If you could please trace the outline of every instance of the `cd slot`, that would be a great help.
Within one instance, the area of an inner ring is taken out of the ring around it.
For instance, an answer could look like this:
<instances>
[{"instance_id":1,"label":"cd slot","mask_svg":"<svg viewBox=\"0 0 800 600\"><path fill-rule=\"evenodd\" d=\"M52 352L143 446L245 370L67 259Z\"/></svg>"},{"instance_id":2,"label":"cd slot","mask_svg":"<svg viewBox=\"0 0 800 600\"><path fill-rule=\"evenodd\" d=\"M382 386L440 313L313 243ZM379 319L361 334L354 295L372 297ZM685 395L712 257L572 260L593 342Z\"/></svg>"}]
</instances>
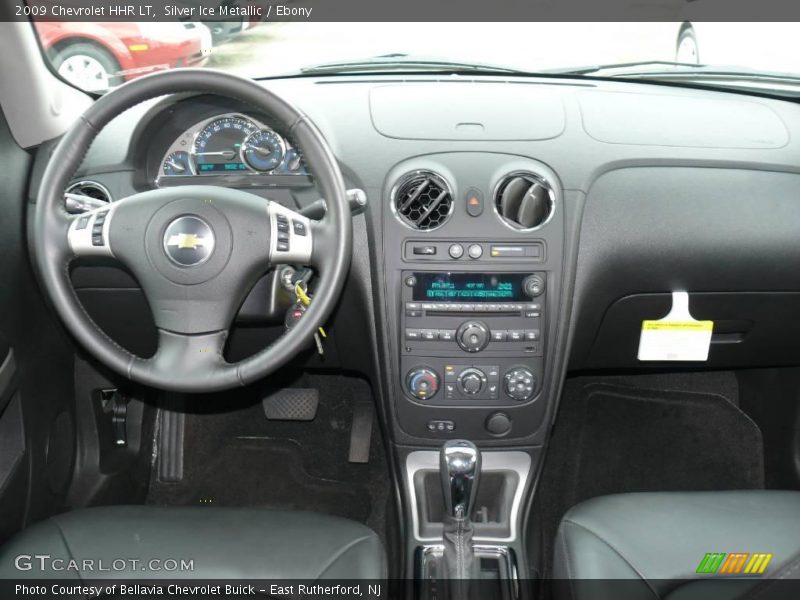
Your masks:
<instances>
[{"instance_id":1,"label":"cd slot","mask_svg":"<svg viewBox=\"0 0 800 600\"><path fill-rule=\"evenodd\" d=\"M488 311L484 310L480 311L476 310L462 310L464 309L458 311L458 316L483 316L490 314L493 316L506 316L517 317L521 316L521 311L516 310L498 311ZM454 311L450 310L425 310L425 316L434 317L434 316L439 317L453 316Z\"/></svg>"}]
</instances>

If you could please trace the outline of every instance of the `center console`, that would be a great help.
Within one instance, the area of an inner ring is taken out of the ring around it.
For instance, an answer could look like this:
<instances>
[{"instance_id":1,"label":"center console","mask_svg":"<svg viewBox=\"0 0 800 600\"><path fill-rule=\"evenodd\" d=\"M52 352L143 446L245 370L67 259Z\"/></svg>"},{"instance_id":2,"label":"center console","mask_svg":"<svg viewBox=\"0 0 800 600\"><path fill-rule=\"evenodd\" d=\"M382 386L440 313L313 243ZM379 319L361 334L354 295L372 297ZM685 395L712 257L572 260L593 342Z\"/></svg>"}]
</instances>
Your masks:
<instances>
[{"instance_id":1,"label":"center console","mask_svg":"<svg viewBox=\"0 0 800 600\"><path fill-rule=\"evenodd\" d=\"M536 475L558 384L559 314L564 258L565 210L557 176L544 163L508 154L465 151L423 156L400 163L389 171L383 193L382 265L385 318L380 324L386 355L386 395L398 463L402 465L407 529L406 570L419 583L416 597L449 600L459 596L462 580L494 581L490 589L469 588L480 597L514 599L522 595L516 585L528 577L524 534L526 505ZM445 459L455 443L462 452L467 439L466 451L481 455L474 472L480 474L468 488L476 490L457 513L451 490L442 475L447 472L454 479L454 470L469 461Z\"/></svg>"},{"instance_id":2,"label":"center console","mask_svg":"<svg viewBox=\"0 0 800 600\"><path fill-rule=\"evenodd\" d=\"M384 213L384 260L388 309L386 328L392 375L390 385L399 441L444 440L459 437L492 443L532 440L544 421L561 280L563 221L560 190L556 175L539 162L510 155L462 152L430 156L405 162L390 172L386 192L390 200Z\"/></svg>"}]
</instances>

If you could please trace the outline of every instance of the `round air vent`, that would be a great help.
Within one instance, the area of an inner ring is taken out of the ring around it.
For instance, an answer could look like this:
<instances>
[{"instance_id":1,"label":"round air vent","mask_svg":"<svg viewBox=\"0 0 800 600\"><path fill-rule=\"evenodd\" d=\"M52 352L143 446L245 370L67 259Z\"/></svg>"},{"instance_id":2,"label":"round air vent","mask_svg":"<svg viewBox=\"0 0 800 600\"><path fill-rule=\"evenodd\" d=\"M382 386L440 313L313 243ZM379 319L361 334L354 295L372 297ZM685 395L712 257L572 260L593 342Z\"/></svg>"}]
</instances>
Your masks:
<instances>
[{"instance_id":1,"label":"round air vent","mask_svg":"<svg viewBox=\"0 0 800 600\"><path fill-rule=\"evenodd\" d=\"M72 184L67 188L64 195L67 212L74 214L82 213L102 206L111 202L112 198L107 188L101 184L93 181L81 181Z\"/></svg>"},{"instance_id":2,"label":"round air vent","mask_svg":"<svg viewBox=\"0 0 800 600\"><path fill-rule=\"evenodd\" d=\"M449 186L445 180L436 173L425 171L418 171L403 176L396 185L392 193L393 209L400 220L413 229L425 231L439 228L447 221L453 209L453 197Z\"/></svg>"},{"instance_id":3,"label":"round air vent","mask_svg":"<svg viewBox=\"0 0 800 600\"><path fill-rule=\"evenodd\" d=\"M502 179L496 190L494 199L496 211L503 221L513 228L524 230L534 229L546 223L552 215L554 207L554 195L552 187L545 179L536 174L524 172L510 173Z\"/></svg>"}]
</instances>

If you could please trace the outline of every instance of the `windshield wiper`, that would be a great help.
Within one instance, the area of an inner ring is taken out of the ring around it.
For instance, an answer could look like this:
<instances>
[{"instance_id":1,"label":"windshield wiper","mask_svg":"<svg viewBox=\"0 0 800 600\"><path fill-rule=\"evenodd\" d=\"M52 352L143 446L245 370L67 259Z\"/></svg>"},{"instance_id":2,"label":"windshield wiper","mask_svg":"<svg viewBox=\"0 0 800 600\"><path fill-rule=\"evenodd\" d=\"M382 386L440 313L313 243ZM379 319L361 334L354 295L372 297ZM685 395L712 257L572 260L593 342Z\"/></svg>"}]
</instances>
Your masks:
<instances>
[{"instance_id":1,"label":"windshield wiper","mask_svg":"<svg viewBox=\"0 0 800 600\"><path fill-rule=\"evenodd\" d=\"M327 63L301 68L300 71L304 74L376 72L391 70L427 71L466 73L464 72L480 73L531 74L516 69L487 64L459 62L433 58L414 57L406 54L388 54L365 59Z\"/></svg>"},{"instance_id":2,"label":"windshield wiper","mask_svg":"<svg viewBox=\"0 0 800 600\"><path fill-rule=\"evenodd\" d=\"M642 61L591 65L544 70L543 73L552 74L575 75L584 75L607 71L623 71L627 75L629 71L638 70L645 67L679 67L683 69L701 69L705 66L692 63L685 63L662 60L648 60ZM642 71L642 73L648 73L655 71Z\"/></svg>"},{"instance_id":3,"label":"windshield wiper","mask_svg":"<svg viewBox=\"0 0 800 600\"><path fill-rule=\"evenodd\" d=\"M659 60L619 63L562 69L547 72L552 74L567 75L600 75L608 77L654 79L661 80L674 79L678 80L683 79L687 80L694 79L729 81L738 80L791 83L796 85L800 78L796 74L767 71L762 71L746 67L725 66L675 62Z\"/></svg>"}]
</instances>

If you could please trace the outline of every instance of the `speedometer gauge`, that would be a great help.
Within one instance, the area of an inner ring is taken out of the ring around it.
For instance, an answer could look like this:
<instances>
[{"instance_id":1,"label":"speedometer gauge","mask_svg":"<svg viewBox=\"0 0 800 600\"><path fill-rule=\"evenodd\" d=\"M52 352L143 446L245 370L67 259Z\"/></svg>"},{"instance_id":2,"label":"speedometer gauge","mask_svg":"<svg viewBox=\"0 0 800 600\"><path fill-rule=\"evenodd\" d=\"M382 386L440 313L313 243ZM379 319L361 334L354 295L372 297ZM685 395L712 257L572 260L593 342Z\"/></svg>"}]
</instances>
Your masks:
<instances>
[{"instance_id":1,"label":"speedometer gauge","mask_svg":"<svg viewBox=\"0 0 800 600\"><path fill-rule=\"evenodd\" d=\"M248 167L243 163L241 150L245 140L252 134L258 131L259 127L251 121L239 116L230 116L217 119L209 123L198 133L194 143L193 153L198 174L218 172L243 171Z\"/></svg>"},{"instance_id":2,"label":"speedometer gauge","mask_svg":"<svg viewBox=\"0 0 800 600\"><path fill-rule=\"evenodd\" d=\"M248 166L257 171L264 172L272 171L282 163L285 155L285 150L284 143L281 137L274 132L269 130L259 130L247 137L243 144L241 154L244 161Z\"/></svg>"}]
</instances>

